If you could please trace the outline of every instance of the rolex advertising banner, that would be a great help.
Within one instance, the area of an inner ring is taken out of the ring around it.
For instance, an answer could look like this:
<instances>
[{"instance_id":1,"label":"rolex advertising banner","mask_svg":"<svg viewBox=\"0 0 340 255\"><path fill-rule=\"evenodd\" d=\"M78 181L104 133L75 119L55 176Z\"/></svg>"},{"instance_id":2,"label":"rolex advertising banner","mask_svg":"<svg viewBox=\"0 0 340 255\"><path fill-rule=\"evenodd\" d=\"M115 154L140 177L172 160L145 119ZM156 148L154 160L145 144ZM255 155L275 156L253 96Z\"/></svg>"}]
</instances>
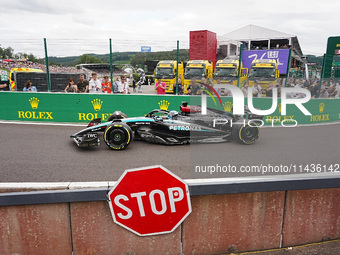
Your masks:
<instances>
[{"instance_id":1,"label":"rolex advertising banner","mask_svg":"<svg viewBox=\"0 0 340 255\"><path fill-rule=\"evenodd\" d=\"M96 118L101 118L105 121L114 111L119 110L131 117L142 116L150 112L155 109L174 110L179 111L179 107L183 101L187 101L192 105L201 105L202 101L201 96L196 97L167 95L163 96L157 95L133 95L79 94L45 93L4 92L0 92L0 99L2 103L0 110L0 120L29 121L66 122L78 123L81 122L87 123ZM263 116L263 125L286 125L315 124L340 120L340 99L312 99L302 105L312 114L306 116L295 104L287 104L285 116L281 113L282 105L281 101L279 98L275 110L272 114ZM221 104L216 104L216 98L207 97L207 107L214 108L228 112L233 112L233 97L221 97ZM273 107L272 98L253 98L253 106L257 109L266 110ZM247 98L245 98L244 106L248 106Z\"/></svg>"},{"instance_id":2,"label":"rolex advertising banner","mask_svg":"<svg viewBox=\"0 0 340 255\"><path fill-rule=\"evenodd\" d=\"M0 97L2 104L0 111L0 119L5 120L32 121L67 122L83 122L87 123L96 118L101 118L105 121L113 112L119 110L131 117L139 116L143 116L155 109L178 110L182 101L189 99L188 97L141 95L127 95L85 94L37 93L13 92L0 92Z\"/></svg>"}]
</instances>

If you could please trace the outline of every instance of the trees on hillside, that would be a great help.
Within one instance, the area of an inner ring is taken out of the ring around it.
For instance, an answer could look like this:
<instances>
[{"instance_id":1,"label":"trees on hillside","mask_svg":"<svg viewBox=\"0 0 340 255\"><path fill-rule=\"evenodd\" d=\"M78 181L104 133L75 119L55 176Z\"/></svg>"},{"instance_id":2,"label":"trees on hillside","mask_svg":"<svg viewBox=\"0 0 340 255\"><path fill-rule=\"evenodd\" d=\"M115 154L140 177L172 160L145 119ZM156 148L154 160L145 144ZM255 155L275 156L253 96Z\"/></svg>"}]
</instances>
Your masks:
<instances>
[{"instance_id":1,"label":"trees on hillside","mask_svg":"<svg viewBox=\"0 0 340 255\"><path fill-rule=\"evenodd\" d=\"M144 61L147 60L176 60L177 56L177 52L178 51L175 50L171 51L157 52L143 53L139 53L137 54L131 59L130 64L134 66L140 66L144 65ZM184 62L188 61L189 57L189 50L185 49L181 49L183 50L179 50L179 61L184 61Z\"/></svg>"},{"instance_id":2,"label":"trees on hillside","mask_svg":"<svg viewBox=\"0 0 340 255\"><path fill-rule=\"evenodd\" d=\"M39 60L31 53L29 54L20 52L16 53L14 53L14 49L11 47L4 48L0 47L0 58L5 59L13 59L11 58L18 59L25 59L28 61L36 62Z\"/></svg>"},{"instance_id":3,"label":"trees on hillside","mask_svg":"<svg viewBox=\"0 0 340 255\"><path fill-rule=\"evenodd\" d=\"M12 58L13 58L14 49L10 47L4 48L0 47L0 57L4 59L9 58L7 59Z\"/></svg>"},{"instance_id":4,"label":"trees on hillside","mask_svg":"<svg viewBox=\"0 0 340 255\"><path fill-rule=\"evenodd\" d=\"M97 57L88 55L89 54L83 54L83 56L82 54L77 62L77 64L87 64L92 63L90 64L97 63L103 63L101 59Z\"/></svg>"}]
</instances>

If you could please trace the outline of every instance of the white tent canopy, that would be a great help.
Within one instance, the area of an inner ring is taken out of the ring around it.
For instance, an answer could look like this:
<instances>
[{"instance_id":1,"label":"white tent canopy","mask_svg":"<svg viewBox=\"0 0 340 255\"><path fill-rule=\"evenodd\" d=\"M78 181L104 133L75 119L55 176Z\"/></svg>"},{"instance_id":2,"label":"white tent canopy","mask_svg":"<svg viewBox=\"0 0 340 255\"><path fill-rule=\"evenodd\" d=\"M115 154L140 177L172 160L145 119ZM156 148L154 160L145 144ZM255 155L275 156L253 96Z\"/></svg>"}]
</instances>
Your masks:
<instances>
[{"instance_id":1,"label":"white tent canopy","mask_svg":"<svg viewBox=\"0 0 340 255\"><path fill-rule=\"evenodd\" d=\"M218 39L218 45L226 45L233 44L238 46L243 42L247 42L250 47L250 42L255 41L267 41L270 45L270 41L284 39L288 40L290 46L291 44L302 56L302 52L298 41L296 36L289 34L270 29L254 25L249 25L221 36L218 36L217 41Z\"/></svg>"},{"instance_id":2,"label":"white tent canopy","mask_svg":"<svg viewBox=\"0 0 340 255\"><path fill-rule=\"evenodd\" d=\"M291 38L296 36L289 34L288 34L258 26L254 25L249 25L244 27L226 34L218 38L221 39L233 40L242 41L255 41L259 40L278 39L286 39Z\"/></svg>"}]
</instances>

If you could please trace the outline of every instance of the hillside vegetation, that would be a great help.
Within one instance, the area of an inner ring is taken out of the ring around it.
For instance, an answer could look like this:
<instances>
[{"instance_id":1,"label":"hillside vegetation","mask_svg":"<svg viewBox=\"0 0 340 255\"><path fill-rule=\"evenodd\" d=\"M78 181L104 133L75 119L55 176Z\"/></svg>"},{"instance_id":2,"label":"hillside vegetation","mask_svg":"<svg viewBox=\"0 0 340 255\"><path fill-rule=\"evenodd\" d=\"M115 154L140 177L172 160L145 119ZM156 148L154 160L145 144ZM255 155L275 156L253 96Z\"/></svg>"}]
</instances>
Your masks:
<instances>
[{"instance_id":1,"label":"hillside vegetation","mask_svg":"<svg viewBox=\"0 0 340 255\"><path fill-rule=\"evenodd\" d=\"M154 52L148 52L144 53L140 52L116 52L112 53L112 60L113 64L117 65L130 64L136 66L143 67L145 60L151 61L162 60L176 60L177 56L177 49L172 51ZM84 54L80 56L57 57L49 56L49 64L53 65L70 66L74 66L78 64L95 63L110 63L110 54ZM14 49L10 47L4 48L0 47L0 56L2 59L9 58L13 58L17 59L24 58L30 61L35 62L44 63L44 59L37 59L33 54L21 53L14 53ZM317 67L321 68L322 64L323 58L322 56L307 55L307 62L312 63L317 63ZM189 49L179 49L179 60L185 62L189 60ZM335 62L340 62L337 58Z\"/></svg>"},{"instance_id":2,"label":"hillside vegetation","mask_svg":"<svg viewBox=\"0 0 340 255\"><path fill-rule=\"evenodd\" d=\"M130 64L136 66L140 66L144 65L144 60L176 60L177 55L177 51L175 49L174 51L154 52L140 53L142 52L117 52L112 54L112 62L117 65L124 64ZM84 54L81 56L59 57L49 57L49 64L68 66L74 66L78 64L95 63L110 63L110 54L97 55L99 54ZM189 57L189 50L179 50L179 61L188 61Z\"/></svg>"}]
</instances>

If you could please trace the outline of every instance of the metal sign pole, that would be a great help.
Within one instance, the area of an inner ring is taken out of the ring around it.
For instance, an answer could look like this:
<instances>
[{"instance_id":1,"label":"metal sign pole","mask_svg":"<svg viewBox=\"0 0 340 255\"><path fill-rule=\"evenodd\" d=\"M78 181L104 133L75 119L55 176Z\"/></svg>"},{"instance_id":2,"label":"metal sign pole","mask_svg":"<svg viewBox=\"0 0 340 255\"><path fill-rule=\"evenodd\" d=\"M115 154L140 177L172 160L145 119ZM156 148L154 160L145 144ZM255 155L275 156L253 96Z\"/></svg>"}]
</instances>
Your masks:
<instances>
[{"instance_id":1,"label":"metal sign pole","mask_svg":"<svg viewBox=\"0 0 340 255\"><path fill-rule=\"evenodd\" d=\"M239 60L238 73L237 78L238 76L237 81L237 87L239 87L240 86L239 81L240 83L241 70L242 72L241 68L242 58L243 46L243 42L240 47Z\"/></svg>"},{"instance_id":2,"label":"metal sign pole","mask_svg":"<svg viewBox=\"0 0 340 255\"><path fill-rule=\"evenodd\" d=\"M179 61L179 40L177 40L177 62L176 66L177 64L176 69L176 90L175 92L177 96L178 94L178 86L179 86L178 82L178 78L179 72L178 73L179 69L178 71Z\"/></svg>"},{"instance_id":3,"label":"metal sign pole","mask_svg":"<svg viewBox=\"0 0 340 255\"><path fill-rule=\"evenodd\" d=\"M111 89L112 93L114 93L113 82L113 72L112 57L112 41L110 37L109 41L110 53L110 75L111 85Z\"/></svg>"},{"instance_id":4,"label":"metal sign pole","mask_svg":"<svg viewBox=\"0 0 340 255\"><path fill-rule=\"evenodd\" d=\"M45 54L45 62L46 68L47 82L48 92L50 92L50 80L49 69L48 60L47 47L46 38L44 38L44 42Z\"/></svg>"}]
</instances>

